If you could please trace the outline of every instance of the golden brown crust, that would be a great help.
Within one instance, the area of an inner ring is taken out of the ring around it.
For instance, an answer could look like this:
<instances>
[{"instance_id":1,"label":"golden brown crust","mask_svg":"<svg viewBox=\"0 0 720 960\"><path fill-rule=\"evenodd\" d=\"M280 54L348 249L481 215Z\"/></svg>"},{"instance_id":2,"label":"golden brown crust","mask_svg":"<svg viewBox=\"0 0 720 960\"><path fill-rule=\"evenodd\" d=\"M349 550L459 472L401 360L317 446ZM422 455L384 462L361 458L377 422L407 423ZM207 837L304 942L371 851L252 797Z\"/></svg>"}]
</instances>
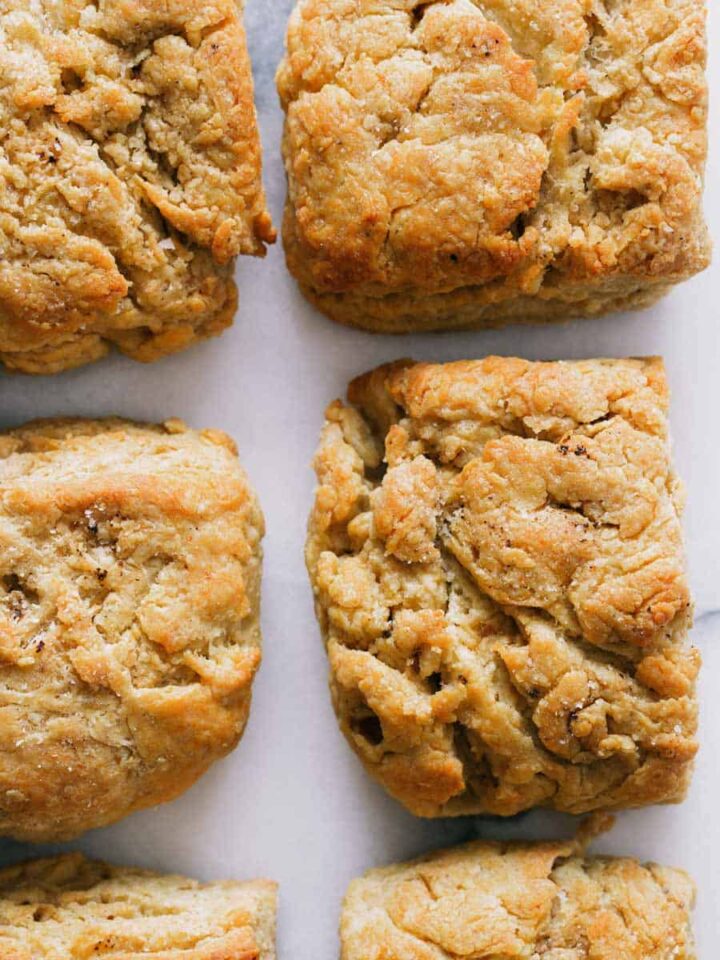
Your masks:
<instances>
[{"instance_id":1,"label":"golden brown crust","mask_svg":"<svg viewBox=\"0 0 720 960\"><path fill-rule=\"evenodd\" d=\"M573 0L550 4L532 0L453 0L446 2L331 0L299 0L288 29L286 56L277 77L287 116L284 150L289 183L284 235L288 263L306 295L334 320L386 332L495 325L510 321L538 322L645 305L708 264L710 247L700 205L706 148L705 0L622 0L611 5Z\"/></svg>"},{"instance_id":2,"label":"golden brown crust","mask_svg":"<svg viewBox=\"0 0 720 960\"><path fill-rule=\"evenodd\" d=\"M0 960L80 960L100 956L120 960L133 960L150 957L163 960L275 960L276 884L264 880L202 884L184 877L159 874L87 860L80 854L69 855L26 863L0 871Z\"/></svg>"},{"instance_id":3,"label":"golden brown crust","mask_svg":"<svg viewBox=\"0 0 720 960\"><path fill-rule=\"evenodd\" d=\"M695 683L700 655L686 644L691 612L679 519L681 494L670 464L666 417L669 393L660 359L540 363L494 357L443 365L399 363L377 369L350 384L351 405L331 404L315 462L319 483L310 520L306 557L331 666L331 687L342 730L370 773L415 814L430 816L486 812L507 816L540 804L575 813L682 799L697 748Z\"/></svg>"},{"instance_id":4,"label":"golden brown crust","mask_svg":"<svg viewBox=\"0 0 720 960\"><path fill-rule=\"evenodd\" d=\"M694 900L693 882L681 871L627 859L587 858L577 854L572 843L502 844L479 842L440 852L410 863L370 871L349 886L341 922L342 960L447 960L462 957L544 960L696 960L690 916Z\"/></svg>"},{"instance_id":5,"label":"golden brown crust","mask_svg":"<svg viewBox=\"0 0 720 960\"><path fill-rule=\"evenodd\" d=\"M100 5L80 0L60 4L39 0L5 0L0 6L0 315L0 359L8 368L33 373L51 373L98 359L114 344L136 360L151 361L223 330L232 323L237 298L230 261L238 254L263 255L265 243L274 239L260 178L261 160L250 69L240 5L233 0L151 2L147 0L110 0Z\"/></svg>"},{"instance_id":6,"label":"golden brown crust","mask_svg":"<svg viewBox=\"0 0 720 960\"><path fill-rule=\"evenodd\" d=\"M259 596L263 518L230 439L218 431L190 431L178 420L156 427L120 421L57 420L32 423L0 436L0 833L31 840L61 839L116 820L137 809L175 798L238 742L247 719L252 681L260 661Z\"/></svg>"}]
</instances>

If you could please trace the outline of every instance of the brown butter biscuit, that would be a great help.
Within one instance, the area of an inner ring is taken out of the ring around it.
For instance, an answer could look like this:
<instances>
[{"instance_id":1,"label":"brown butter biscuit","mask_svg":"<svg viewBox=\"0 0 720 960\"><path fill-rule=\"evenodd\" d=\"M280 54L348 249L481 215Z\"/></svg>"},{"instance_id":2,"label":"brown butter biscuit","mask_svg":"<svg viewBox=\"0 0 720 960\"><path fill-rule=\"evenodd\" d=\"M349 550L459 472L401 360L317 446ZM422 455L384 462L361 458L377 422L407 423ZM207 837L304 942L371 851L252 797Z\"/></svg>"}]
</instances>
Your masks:
<instances>
[{"instance_id":1,"label":"brown butter biscuit","mask_svg":"<svg viewBox=\"0 0 720 960\"><path fill-rule=\"evenodd\" d=\"M341 924L342 960L444 960L457 957L552 960L697 960L690 921L695 891L691 879L681 871L630 859L584 857L575 843L520 843L506 844L475 842L414 861L371 871L350 885L344 904Z\"/></svg>"},{"instance_id":2,"label":"brown butter biscuit","mask_svg":"<svg viewBox=\"0 0 720 960\"><path fill-rule=\"evenodd\" d=\"M379 368L350 384L350 405L331 404L315 461L319 484L309 525L306 558L330 663L333 700L343 732L369 772L412 812L425 817L484 812L509 816L538 805L576 813L678 800L684 796L696 751L698 652L686 643L692 614L683 556L680 488L670 464L667 424L668 392L660 359L540 363L494 357L442 365L403 362Z\"/></svg>"},{"instance_id":3,"label":"brown butter biscuit","mask_svg":"<svg viewBox=\"0 0 720 960\"><path fill-rule=\"evenodd\" d=\"M41 421L0 435L0 833L34 841L66 838L117 820L132 811L175 798L239 741L248 716L252 681L260 662L259 601L263 520L259 505L238 462L233 441L218 431L190 431L178 420L155 427L122 421Z\"/></svg>"},{"instance_id":4,"label":"brown butter biscuit","mask_svg":"<svg viewBox=\"0 0 720 960\"><path fill-rule=\"evenodd\" d=\"M164 875L87 860L81 854L73 854L26 863L0 871L0 960L79 960L99 956L133 960L149 956L165 960L275 960L276 884L264 880L202 884L184 877Z\"/></svg>"},{"instance_id":5,"label":"brown butter biscuit","mask_svg":"<svg viewBox=\"0 0 720 960\"><path fill-rule=\"evenodd\" d=\"M274 237L260 178L261 157L241 5L234 0L172 0L161 5L150 0L74 0L60 4L43 0L4 0L0 5L0 361L10 368L30 373L51 373L99 359L113 344L133 358L149 362L220 332L232 323L238 297L232 277L232 259L239 254L261 255Z\"/></svg>"},{"instance_id":6,"label":"brown butter biscuit","mask_svg":"<svg viewBox=\"0 0 720 960\"><path fill-rule=\"evenodd\" d=\"M412 0L299 0L289 25L286 56L278 74L279 93L287 113L284 151L289 184L284 233L288 265L308 299L334 320L383 333L496 325L512 321L542 322L648 305L678 282L707 267L711 249L701 207L707 119L705 8L704 0L619 0L611 5L577 0L548 3L537 0L457 0L423 3Z\"/></svg>"}]
</instances>

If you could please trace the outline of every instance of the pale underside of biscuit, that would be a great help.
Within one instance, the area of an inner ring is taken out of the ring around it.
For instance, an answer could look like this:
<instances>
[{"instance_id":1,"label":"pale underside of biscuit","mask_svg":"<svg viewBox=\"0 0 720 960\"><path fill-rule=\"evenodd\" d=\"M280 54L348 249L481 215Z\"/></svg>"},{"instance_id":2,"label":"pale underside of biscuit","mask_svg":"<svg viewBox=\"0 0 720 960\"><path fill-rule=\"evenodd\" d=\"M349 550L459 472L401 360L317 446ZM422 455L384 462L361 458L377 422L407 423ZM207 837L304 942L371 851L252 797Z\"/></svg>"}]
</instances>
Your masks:
<instances>
[{"instance_id":1,"label":"pale underside of biscuit","mask_svg":"<svg viewBox=\"0 0 720 960\"><path fill-rule=\"evenodd\" d=\"M671 467L667 431L667 384L660 359L536 363L500 357L443 365L400 363L380 368L350 385L351 405L331 404L315 461L319 484L310 521L306 555L331 668L331 688L342 730L370 773L415 814L433 816L484 812L508 816L538 805L576 813L682 799L696 752L698 652L686 643L691 614L680 523L682 492Z\"/></svg>"},{"instance_id":2,"label":"pale underside of biscuit","mask_svg":"<svg viewBox=\"0 0 720 960\"><path fill-rule=\"evenodd\" d=\"M684 872L652 864L643 865L635 860L586 857L578 852L574 843L498 844L478 842L438 853L419 860L372 871L351 884L345 900L341 924L342 960L446 960L469 956L477 960L691 960L696 958L690 917L694 899L694 885Z\"/></svg>"},{"instance_id":3,"label":"pale underside of biscuit","mask_svg":"<svg viewBox=\"0 0 720 960\"><path fill-rule=\"evenodd\" d=\"M0 435L0 833L34 841L65 838L121 818L132 811L174 798L238 742L248 717L252 681L260 662L259 599L263 518L230 439L218 431L192 431L176 420L157 427L116 420L98 421L41 421Z\"/></svg>"},{"instance_id":4,"label":"pale underside of biscuit","mask_svg":"<svg viewBox=\"0 0 720 960\"><path fill-rule=\"evenodd\" d=\"M100 957L116 960L150 959L169 960L275 960L276 884L264 880L202 884L184 877L159 874L86 860L80 853L26 863L0 871L0 960L83 960Z\"/></svg>"},{"instance_id":5,"label":"pale underside of biscuit","mask_svg":"<svg viewBox=\"0 0 720 960\"><path fill-rule=\"evenodd\" d=\"M707 267L711 248L701 209L707 118L705 8L703 0L620 0L611 4L593 0L452 0L446 2L331 0L299 0L288 29L287 54L278 74L279 91L287 114L284 149L289 185L284 234L288 264L309 299L336 321L384 332L500 325L509 321L542 322L650 304L676 283Z\"/></svg>"},{"instance_id":6,"label":"pale underside of biscuit","mask_svg":"<svg viewBox=\"0 0 720 960\"><path fill-rule=\"evenodd\" d=\"M242 5L230 0L199 3L194 0L120 0L53 2L49 0L4 0L0 4L0 359L9 368L31 373L51 373L98 359L113 345L140 361L152 361L229 327L238 303L231 263L237 254L263 255L265 243L274 239L260 178L260 148L253 99L253 85L242 20Z\"/></svg>"}]
</instances>

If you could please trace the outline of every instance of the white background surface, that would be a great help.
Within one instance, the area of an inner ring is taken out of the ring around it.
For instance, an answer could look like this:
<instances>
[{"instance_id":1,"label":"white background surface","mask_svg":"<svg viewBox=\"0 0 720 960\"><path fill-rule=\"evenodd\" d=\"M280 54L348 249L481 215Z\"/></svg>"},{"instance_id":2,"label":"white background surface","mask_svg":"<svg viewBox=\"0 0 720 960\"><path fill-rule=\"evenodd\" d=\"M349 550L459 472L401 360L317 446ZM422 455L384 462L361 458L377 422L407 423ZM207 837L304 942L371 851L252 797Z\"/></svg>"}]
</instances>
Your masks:
<instances>
[{"instance_id":1,"label":"white background surface","mask_svg":"<svg viewBox=\"0 0 720 960\"><path fill-rule=\"evenodd\" d=\"M118 414L152 421L178 415L196 426L219 426L233 435L261 497L268 524L263 601L265 652L248 729L240 747L179 801L85 836L77 845L93 856L206 878L269 876L281 882L279 955L288 960L334 960L337 956L336 922L347 881L367 868L473 836L540 837L571 831L573 818L535 812L508 822L484 818L427 822L416 820L369 781L337 730L326 687L326 667L302 560L304 530L314 482L310 464L326 403L343 392L350 376L397 356L444 360L498 353L538 358L663 354L668 364L673 392L672 418L676 463L689 491L686 526L697 613L694 641L703 649L702 748L691 793L685 805L620 814L615 830L596 844L597 851L631 854L685 867L697 878L700 892L696 920L700 960L717 959L720 928L720 765L715 755L720 738L720 590L717 553L720 542L720 254L713 269L679 288L651 311L547 328L510 328L503 331L385 339L336 327L313 311L298 295L277 246L265 261L242 262L238 268L240 307L234 328L219 339L147 368L120 357L62 376L43 379L0 376L0 420L7 426L37 416ZM285 182L278 150L282 120L272 81L292 0L249 0L247 16L266 159L266 182L275 223L280 222ZM720 9L711 3L711 84L714 94L706 211L718 240L720 219ZM0 840L0 860L10 862L38 851Z\"/></svg>"}]
</instances>

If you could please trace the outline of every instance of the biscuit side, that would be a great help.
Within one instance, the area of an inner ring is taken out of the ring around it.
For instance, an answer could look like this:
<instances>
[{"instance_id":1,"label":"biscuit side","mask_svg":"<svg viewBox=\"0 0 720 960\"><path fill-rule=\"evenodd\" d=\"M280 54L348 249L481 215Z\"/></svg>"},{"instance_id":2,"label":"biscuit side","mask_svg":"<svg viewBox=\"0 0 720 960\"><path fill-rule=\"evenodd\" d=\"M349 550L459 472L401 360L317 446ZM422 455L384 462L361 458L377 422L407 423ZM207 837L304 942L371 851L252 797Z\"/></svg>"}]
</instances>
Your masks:
<instances>
[{"instance_id":1,"label":"biscuit side","mask_svg":"<svg viewBox=\"0 0 720 960\"><path fill-rule=\"evenodd\" d=\"M350 405L331 404L315 461L318 485L309 524L306 557L330 664L332 697L342 730L370 773L416 815L431 816L478 813L513 815L536 805L575 813L680 800L684 796L697 747L696 678L701 658L687 642L692 610L685 570L681 525L682 491L670 464L666 417L668 398L663 363L653 359L535 363L506 357L442 365L401 363L380 368L350 385Z\"/></svg>"},{"instance_id":2,"label":"biscuit side","mask_svg":"<svg viewBox=\"0 0 720 960\"><path fill-rule=\"evenodd\" d=\"M58 3L11 1L0 12L0 183L0 359L9 368L32 373L51 373L100 358L114 344L136 360L152 361L229 327L238 301L230 264L237 254L261 255L274 237L261 184L261 160L251 74L240 8L233 0L218 0L201 6L184 0L158 6L148 0Z\"/></svg>"},{"instance_id":3,"label":"biscuit side","mask_svg":"<svg viewBox=\"0 0 720 960\"><path fill-rule=\"evenodd\" d=\"M275 960L276 885L269 881L199 883L187 878L119 867L88 860L78 853L59 857L26 863L0 871L0 959L12 960L73 960L108 953L132 960L148 955L195 960Z\"/></svg>"}]
</instances>

